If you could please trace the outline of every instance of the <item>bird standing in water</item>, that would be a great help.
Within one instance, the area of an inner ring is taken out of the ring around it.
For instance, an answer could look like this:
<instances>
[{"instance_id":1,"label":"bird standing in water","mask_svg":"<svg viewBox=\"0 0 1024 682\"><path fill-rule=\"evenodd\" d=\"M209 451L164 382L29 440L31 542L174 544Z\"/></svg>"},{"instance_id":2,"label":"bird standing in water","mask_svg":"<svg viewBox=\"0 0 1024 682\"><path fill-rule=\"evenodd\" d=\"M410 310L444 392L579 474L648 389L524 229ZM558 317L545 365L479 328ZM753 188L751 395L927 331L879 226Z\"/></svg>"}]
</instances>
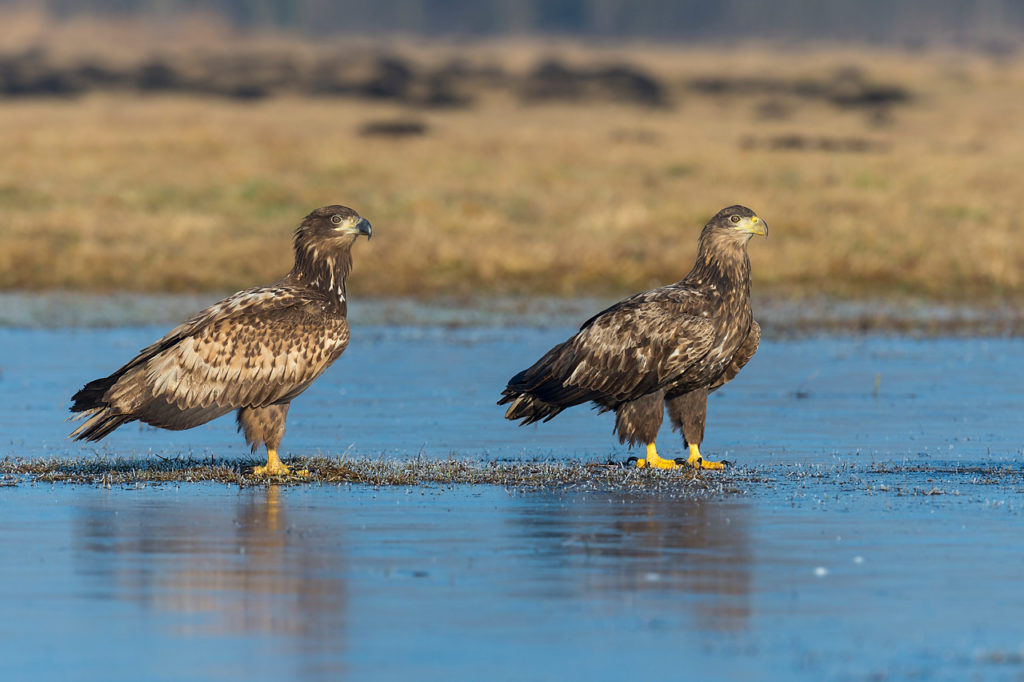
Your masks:
<instances>
[{"instance_id":1,"label":"bird standing in water","mask_svg":"<svg viewBox=\"0 0 1024 682\"><path fill-rule=\"evenodd\" d=\"M273 284L241 291L201 311L165 335L111 375L89 382L73 396L72 412L85 421L69 435L76 440L99 441L123 424L138 420L157 427L175 430L192 428L237 409L237 423L253 452L265 444L268 463L253 470L257 475L285 475L291 471L277 456L290 403L339 357L349 342L347 315L346 278L352 266L351 247L359 236L371 237L371 224L346 206L332 205L317 209L305 217L294 233L295 262L290 272Z\"/></svg>"},{"instance_id":2,"label":"bird standing in water","mask_svg":"<svg viewBox=\"0 0 1024 682\"><path fill-rule=\"evenodd\" d=\"M706 469L721 469L726 463L705 460L699 448L704 436L707 395L732 379L757 351L761 327L754 321L750 304L750 263L746 246L753 235L767 236L767 223L747 207L736 205L720 210L704 227L699 237L697 259L691 271L679 282L637 294L617 303L586 321L575 335L551 349L532 366L510 378L498 404L509 404L505 417L525 424L550 420L566 408L592 401L601 411L616 411L615 431L622 443L646 445L646 456L635 459L638 467L673 468L686 465ZM666 407L673 427L681 430L689 452L687 458L665 459L657 455L656 440Z\"/></svg>"}]
</instances>

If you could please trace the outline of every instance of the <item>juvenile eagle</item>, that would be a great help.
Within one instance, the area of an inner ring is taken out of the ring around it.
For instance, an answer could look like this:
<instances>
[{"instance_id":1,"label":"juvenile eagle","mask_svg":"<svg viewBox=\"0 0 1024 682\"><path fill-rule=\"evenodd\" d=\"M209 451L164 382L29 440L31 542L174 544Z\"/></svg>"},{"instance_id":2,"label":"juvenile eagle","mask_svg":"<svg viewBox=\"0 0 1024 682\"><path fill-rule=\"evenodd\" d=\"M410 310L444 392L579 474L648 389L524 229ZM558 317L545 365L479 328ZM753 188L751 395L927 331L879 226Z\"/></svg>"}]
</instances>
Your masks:
<instances>
[{"instance_id":1,"label":"juvenile eagle","mask_svg":"<svg viewBox=\"0 0 1024 682\"><path fill-rule=\"evenodd\" d=\"M175 430L192 428L237 409L237 423L254 453L261 444L267 446L267 465L255 468L256 475L286 475L289 471L276 454L283 436L290 401L304 391L345 349L349 340L345 283L351 267L351 247L359 235L371 236L371 224L348 207L332 205L317 209L304 218L294 234L295 263L290 272L272 285L252 288L237 293L201 311L146 348L110 376L89 382L73 396L72 412L85 421L69 435L75 439L100 440L121 425L138 420L157 427Z\"/></svg>"},{"instance_id":2,"label":"juvenile eagle","mask_svg":"<svg viewBox=\"0 0 1024 682\"><path fill-rule=\"evenodd\" d=\"M723 463L704 460L698 448L704 436L707 395L735 377L757 350L761 327L753 320L750 304L750 264L746 245L753 234L767 236L767 224L747 207L736 205L720 210L704 227L699 237L696 263L688 275L676 283L634 295L602 311L584 323L577 334L548 351L534 365L510 378L498 404L510 404L504 417L526 424L551 419L568 407L592 401L602 411L616 411L615 430L621 443L646 444L646 457L636 461L638 467L672 468L683 465L709 469L723 468ZM664 415L664 402L674 428L681 429L690 457L673 460L659 458L654 444Z\"/></svg>"}]
</instances>

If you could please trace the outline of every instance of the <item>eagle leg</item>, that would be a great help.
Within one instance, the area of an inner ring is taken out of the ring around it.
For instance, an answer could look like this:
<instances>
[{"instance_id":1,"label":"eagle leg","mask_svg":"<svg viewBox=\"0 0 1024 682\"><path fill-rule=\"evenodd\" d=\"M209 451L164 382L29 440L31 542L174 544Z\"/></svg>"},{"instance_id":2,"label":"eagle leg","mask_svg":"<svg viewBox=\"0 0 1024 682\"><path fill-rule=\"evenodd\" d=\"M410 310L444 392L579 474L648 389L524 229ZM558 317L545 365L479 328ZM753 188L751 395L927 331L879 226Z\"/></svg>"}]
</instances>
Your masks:
<instances>
[{"instance_id":1,"label":"eagle leg","mask_svg":"<svg viewBox=\"0 0 1024 682\"><path fill-rule=\"evenodd\" d=\"M310 477L309 471L305 469L294 472L280 460L276 450L268 448L268 458L266 466L258 466L254 468L253 474L257 476L286 476L293 475L303 477Z\"/></svg>"},{"instance_id":2,"label":"eagle leg","mask_svg":"<svg viewBox=\"0 0 1024 682\"><path fill-rule=\"evenodd\" d=\"M254 468L253 473L257 476L295 476L308 477L310 473L306 470L294 472L279 459L277 451L285 432L285 423L290 404L284 403L258 407L244 407L239 409L236 420L239 428L244 434L254 453L261 444L267 447L267 465Z\"/></svg>"},{"instance_id":3,"label":"eagle leg","mask_svg":"<svg viewBox=\"0 0 1024 682\"><path fill-rule=\"evenodd\" d=\"M636 466L639 468L646 468L650 467L662 469L674 469L680 466L676 461L662 458L656 453L656 446L654 442L651 442L646 445L646 457L642 459L636 459Z\"/></svg>"},{"instance_id":4,"label":"eagle leg","mask_svg":"<svg viewBox=\"0 0 1024 682\"><path fill-rule=\"evenodd\" d=\"M682 431L685 445L688 446L689 454L688 458L677 458L677 463L699 469L723 469L729 462L714 462L704 459L699 450L699 445L703 439L705 426L708 389L703 387L690 392L667 399L666 403L669 416L674 428Z\"/></svg>"},{"instance_id":5,"label":"eagle leg","mask_svg":"<svg viewBox=\"0 0 1024 682\"><path fill-rule=\"evenodd\" d=\"M707 461L700 453L698 445L694 444L689 444L689 456L685 461L686 465L699 469L723 469L732 464L726 460L720 461ZM682 463L682 458L678 458L676 461Z\"/></svg>"}]
</instances>

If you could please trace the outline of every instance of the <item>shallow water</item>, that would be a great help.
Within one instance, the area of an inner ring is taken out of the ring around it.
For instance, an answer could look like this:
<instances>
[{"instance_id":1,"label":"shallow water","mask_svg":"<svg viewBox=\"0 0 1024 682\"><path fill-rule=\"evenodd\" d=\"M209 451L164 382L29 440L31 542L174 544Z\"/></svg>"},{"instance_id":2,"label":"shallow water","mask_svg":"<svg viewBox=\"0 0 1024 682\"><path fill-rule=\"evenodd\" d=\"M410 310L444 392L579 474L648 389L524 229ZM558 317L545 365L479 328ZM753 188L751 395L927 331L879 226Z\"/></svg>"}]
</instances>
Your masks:
<instances>
[{"instance_id":1,"label":"shallow water","mask_svg":"<svg viewBox=\"0 0 1024 682\"><path fill-rule=\"evenodd\" d=\"M705 446L708 456L748 464L894 460L1019 461L1024 443L1024 420L1017 418L1024 399L1024 339L931 339L822 337L782 342L765 341L741 377L711 396ZM614 418L578 406L546 424L522 427L502 419L503 409L494 404L506 380L568 334L572 328L479 327L467 328L369 326L355 329L349 350L291 406L282 453L403 457L412 456L486 458L576 457L589 460L624 459L627 453L611 435ZM71 394L90 379L108 374L167 329L155 327L102 329L0 329L0 456L179 455L248 456L248 451L229 416L190 431L161 431L137 424L127 425L99 444L70 443L65 438L72 426L64 422ZM659 443L665 454L681 452L681 440L665 425Z\"/></svg>"},{"instance_id":2,"label":"shallow water","mask_svg":"<svg viewBox=\"0 0 1024 682\"><path fill-rule=\"evenodd\" d=\"M725 474L734 492L691 497L669 493L580 490L519 491L486 486L383 488L356 485L242 489L211 483L107 489L21 482L0 490L5 522L0 528L0 678L5 679L456 679L714 679L1024 679L1024 630L1021 626L1024 519L1022 341L999 339L820 338L766 343L738 379L711 398L705 452L739 464ZM371 457L623 459L627 454L611 437L612 418L577 407L548 424L522 428L504 421L494 401L505 379L569 333L569 328L361 326L344 357L292 405L283 452ZM0 456L249 456L229 417L185 433L126 426L98 446L65 441L67 399L83 382L111 371L167 327L0 329ZM666 426L659 445L663 454L678 453L682 443Z\"/></svg>"},{"instance_id":3,"label":"shallow water","mask_svg":"<svg viewBox=\"0 0 1024 682\"><path fill-rule=\"evenodd\" d=\"M745 495L703 500L590 491L515 492L488 487L378 489L362 486L248 489L198 485L106 490L68 486L20 486L4 491L5 523L0 567L5 679L339 679L620 679L628 674L659 679L967 679L970 674L1021 676L1024 638L1019 627L1021 548L1020 484L972 484L964 477L929 476L945 495L868 493L830 477L797 485L781 480Z\"/></svg>"}]
</instances>

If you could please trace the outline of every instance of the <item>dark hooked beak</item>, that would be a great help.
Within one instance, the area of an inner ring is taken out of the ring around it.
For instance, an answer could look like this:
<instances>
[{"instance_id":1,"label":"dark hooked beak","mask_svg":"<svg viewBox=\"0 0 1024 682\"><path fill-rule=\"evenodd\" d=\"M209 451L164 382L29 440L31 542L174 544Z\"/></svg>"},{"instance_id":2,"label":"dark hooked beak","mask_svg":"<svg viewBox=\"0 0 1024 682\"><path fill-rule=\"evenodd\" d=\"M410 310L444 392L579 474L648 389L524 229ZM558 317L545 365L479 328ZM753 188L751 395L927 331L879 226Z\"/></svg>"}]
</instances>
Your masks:
<instances>
[{"instance_id":1,"label":"dark hooked beak","mask_svg":"<svg viewBox=\"0 0 1024 682\"><path fill-rule=\"evenodd\" d=\"M372 227L369 221L364 218L360 218L359 222L357 223L356 228L358 234L367 236L368 241L372 236Z\"/></svg>"}]
</instances>

